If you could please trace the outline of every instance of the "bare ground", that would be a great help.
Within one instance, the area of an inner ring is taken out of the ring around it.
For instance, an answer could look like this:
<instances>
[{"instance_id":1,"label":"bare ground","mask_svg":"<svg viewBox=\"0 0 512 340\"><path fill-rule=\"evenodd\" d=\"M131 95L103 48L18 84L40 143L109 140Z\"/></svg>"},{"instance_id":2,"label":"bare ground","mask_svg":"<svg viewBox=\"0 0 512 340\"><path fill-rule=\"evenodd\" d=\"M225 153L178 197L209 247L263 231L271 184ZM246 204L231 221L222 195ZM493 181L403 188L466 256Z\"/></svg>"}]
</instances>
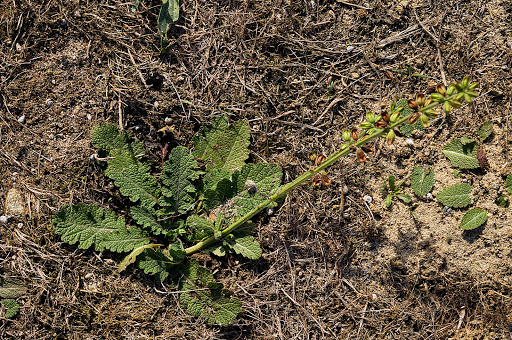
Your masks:
<instances>
[{"instance_id":1,"label":"bare ground","mask_svg":"<svg viewBox=\"0 0 512 340\"><path fill-rule=\"evenodd\" d=\"M0 263L3 278L17 279L30 289L20 298L21 312L13 319L0 319L0 337L23 339L337 339L510 339L512 330L511 211L493 203L503 191L504 176L512 173L510 114L512 51L510 1L360 1L192 1L181 3L181 17L169 33L171 44L168 55L160 55L156 25L159 1L142 1L138 11L130 12L130 2L81 0L65 1L0 0L0 205L4 206L8 190L15 187L24 195L24 215L0 226ZM65 204L84 202L108 206L123 214L125 204L89 157L94 151L90 143L90 129L103 121L118 122L144 142L156 162L163 144L190 146L191 136L214 116L227 113L231 120L248 119L252 130L251 158L276 162L283 167L286 183L310 167L309 152L331 154L341 143L341 130L358 124L369 109L377 113L396 99L431 90L432 85L460 80L466 74L480 83L480 95L472 106L464 106L450 116L439 119L424 133L415 134L410 144L401 136L391 148L378 141L374 152L363 165L348 157L329 170L332 185L315 189L305 185L289 195L273 217L258 219L257 237L265 253L258 262L237 258L204 260L215 270L215 275L243 301L244 312L231 327L211 327L181 311L174 294L134 268L119 275L116 271L117 255L79 250L62 242L52 231L51 215ZM433 194L450 184L467 180L474 186L475 206L489 211L488 223L473 232L462 232L458 226L465 209L445 212L436 200L417 199L414 212L398 200L387 210L378 189L391 173L406 181L405 192L411 193L408 179L414 165L432 165L437 175ZM440 149L454 137L476 137L476 129L487 120L494 121L494 136L483 144L491 165L488 171L464 171L457 179ZM402 74L408 69L429 78ZM167 125L169 133L157 132Z\"/></svg>"}]
</instances>

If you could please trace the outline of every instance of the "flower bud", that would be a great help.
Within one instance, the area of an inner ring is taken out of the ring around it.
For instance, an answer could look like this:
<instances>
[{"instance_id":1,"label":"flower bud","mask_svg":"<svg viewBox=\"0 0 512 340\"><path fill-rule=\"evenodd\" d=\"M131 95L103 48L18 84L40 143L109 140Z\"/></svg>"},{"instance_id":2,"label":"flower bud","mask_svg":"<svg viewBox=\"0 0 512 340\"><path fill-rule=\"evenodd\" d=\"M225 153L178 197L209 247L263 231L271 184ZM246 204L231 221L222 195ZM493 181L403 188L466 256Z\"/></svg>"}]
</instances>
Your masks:
<instances>
[{"instance_id":1,"label":"flower bud","mask_svg":"<svg viewBox=\"0 0 512 340\"><path fill-rule=\"evenodd\" d=\"M457 100L453 100L449 102L451 106L455 108L459 108L461 105L461 103Z\"/></svg>"},{"instance_id":2,"label":"flower bud","mask_svg":"<svg viewBox=\"0 0 512 340\"><path fill-rule=\"evenodd\" d=\"M436 118L439 114L435 111L431 109L429 110L427 110L423 113L426 115L430 118Z\"/></svg>"},{"instance_id":3,"label":"flower bud","mask_svg":"<svg viewBox=\"0 0 512 340\"><path fill-rule=\"evenodd\" d=\"M445 96L447 92L445 86L441 84L438 84L436 88L437 92L443 96L443 97Z\"/></svg>"},{"instance_id":4,"label":"flower bud","mask_svg":"<svg viewBox=\"0 0 512 340\"><path fill-rule=\"evenodd\" d=\"M465 89L469 86L470 82L470 80L468 76L465 76L462 81L461 84L464 89Z\"/></svg>"},{"instance_id":5,"label":"flower bud","mask_svg":"<svg viewBox=\"0 0 512 340\"><path fill-rule=\"evenodd\" d=\"M397 121L400 116L400 112L395 112L391 115L390 120L390 122L393 123Z\"/></svg>"},{"instance_id":6,"label":"flower bud","mask_svg":"<svg viewBox=\"0 0 512 340\"><path fill-rule=\"evenodd\" d=\"M416 101L418 105L418 106L422 107L424 106L426 102L424 94L420 93L418 93L416 97Z\"/></svg>"},{"instance_id":7,"label":"flower bud","mask_svg":"<svg viewBox=\"0 0 512 340\"><path fill-rule=\"evenodd\" d=\"M418 105L416 101L412 99L408 99L407 103L410 108L414 110L417 110L418 109Z\"/></svg>"},{"instance_id":8,"label":"flower bud","mask_svg":"<svg viewBox=\"0 0 512 340\"><path fill-rule=\"evenodd\" d=\"M367 120L368 122L373 124L376 120L375 114L371 112L369 112L366 114Z\"/></svg>"},{"instance_id":9,"label":"flower bud","mask_svg":"<svg viewBox=\"0 0 512 340\"><path fill-rule=\"evenodd\" d=\"M373 125L373 124L368 121L364 121L360 123L360 128L364 130L366 130L374 126Z\"/></svg>"},{"instance_id":10,"label":"flower bud","mask_svg":"<svg viewBox=\"0 0 512 340\"><path fill-rule=\"evenodd\" d=\"M413 114L409 116L408 123L410 124L414 124L417 120L418 119L420 114L417 112L413 113Z\"/></svg>"},{"instance_id":11,"label":"flower bud","mask_svg":"<svg viewBox=\"0 0 512 340\"><path fill-rule=\"evenodd\" d=\"M392 145L396 137L396 135L394 131L392 130L390 130L387 135L386 138L386 140L388 145Z\"/></svg>"},{"instance_id":12,"label":"flower bud","mask_svg":"<svg viewBox=\"0 0 512 340\"><path fill-rule=\"evenodd\" d=\"M422 126L426 128L430 126L430 121L428 116L424 114L423 113L420 117L420 121L422 125Z\"/></svg>"},{"instance_id":13,"label":"flower bud","mask_svg":"<svg viewBox=\"0 0 512 340\"><path fill-rule=\"evenodd\" d=\"M344 130L342 134L342 136L343 140L348 141L352 140L351 139L351 134L349 130Z\"/></svg>"},{"instance_id":14,"label":"flower bud","mask_svg":"<svg viewBox=\"0 0 512 340\"><path fill-rule=\"evenodd\" d=\"M356 128L353 128L350 133L351 137L353 140L357 140L359 137L358 133Z\"/></svg>"},{"instance_id":15,"label":"flower bud","mask_svg":"<svg viewBox=\"0 0 512 340\"><path fill-rule=\"evenodd\" d=\"M312 161L316 161L314 160L318 157L317 156L315 152L311 152L308 154L308 158Z\"/></svg>"},{"instance_id":16,"label":"flower bud","mask_svg":"<svg viewBox=\"0 0 512 340\"><path fill-rule=\"evenodd\" d=\"M389 123L390 119L390 117L389 113L385 112L384 111L381 115L382 120L387 123Z\"/></svg>"},{"instance_id":17,"label":"flower bud","mask_svg":"<svg viewBox=\"0 0 512 340\"><path fill-rule=\"evenodd\" d=\"M444 114L449 114L451 110L451 106L449 102L447 101L445 103L444 101L443 107L443 111L446 113Z\"/></svg>"},{"instance_id":18,"label":"flower bud","mask_svg":"<svg viewBox=\"0 0 512 340\"><path fill-rule=\"evenodd\" d=\"M431 100L437 102L443 102L445 100L444 96L438 93L432 93L430 96Z\"/></svg>"},{"instance_id":19,"label":"flower bud","mask_svg":"<svg viewBox=\"0 0 512 340\"><path fill-rule=\"evenodd\" d=\"M455 91L456 87L454 84L451 84L446 91L446 95L449 96L453 95Z\"/></svg>"}]
</instances>

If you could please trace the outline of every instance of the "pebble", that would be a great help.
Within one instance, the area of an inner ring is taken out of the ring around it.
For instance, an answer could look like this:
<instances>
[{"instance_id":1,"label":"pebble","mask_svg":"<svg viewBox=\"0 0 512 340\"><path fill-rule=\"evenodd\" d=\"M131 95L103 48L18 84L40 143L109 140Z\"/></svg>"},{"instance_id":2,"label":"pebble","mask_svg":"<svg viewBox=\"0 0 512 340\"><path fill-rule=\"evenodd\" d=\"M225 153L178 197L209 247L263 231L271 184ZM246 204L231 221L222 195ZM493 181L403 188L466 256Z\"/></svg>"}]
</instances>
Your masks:
<instances>
[{"instance_id":1,"label":"pebble","mask_svg":"<svg viewBox=\"0 0 512 340\"><path fill-rule=\"evenodd\" d=\"M433 199L433 195L431 193L427 193L426 198L432 200Z\"/></svg>"},{"instance_id":2,"label":"pebble","mask_svg":"<svg viewBox=\"0 0 512 340\"><path fill-rule=\"evenodd\" d=\"M0 223L2 224L6 224L8 221L8 217L3 215L1 216L0 217Z\"/></svg>"},{"instance_id":3,"label":"pebble","mask_svg":"<svg viewBox=\"0 0 512 340\"><path fill-rule=\"evenodd\" d=\"M371 196L367 195L366 194L363 198L363 199L366 203L370 204L372 201L373 200Z\"/></svg>"},{"instance_id":4,"label":"pebble","mask_svg":"<svg viewBox=\"0 0 512 340\"><path fill-rule=\"evenodd\" d=\"M413 146L414 145L414 141L410 138L407 138L406 140L406 144L410 146Z\"/></svg>"},{"instance_id":5,"label":"pebble","mask_svg":"<svg viewBox=\"0 0 512 340\"><path fill-rule=\"evenodd\" d=\"M26 119L25 115L20 116L17 120L19 123L23 124L25 121L25 117Z\"/></svg>"},{"instance_id":6,"label":"pebble","mask_svg":"<svg viewBox=\"0 0 512 340\"><path fill-rule=\"evenodd\" d=\"M168 117L166 117L164 121L165 121L166 124L170 124L172 122L172 118Z\"/></svg>"},{"instance_id":7,"label":"pebble","mask_svg":"<svg viewBox=\"0 0 512 340\"><path fill-rule=\"evenodd\" d=\"M354 46L348 45L350 46L347 46L346 50L348 51L346 52L351 52L355 49Z\"/></svg>"},{"instance_id":8,"label":"pebble","mask_svg":"<svg viewBox=\"0 0 512 340\"><path fill-rule=\"evenodd\" d=\"M92 278L94 274L93 273L90 273L86 274L84 278L87 279L88 279Z\"/></svg>"}]
</instances>

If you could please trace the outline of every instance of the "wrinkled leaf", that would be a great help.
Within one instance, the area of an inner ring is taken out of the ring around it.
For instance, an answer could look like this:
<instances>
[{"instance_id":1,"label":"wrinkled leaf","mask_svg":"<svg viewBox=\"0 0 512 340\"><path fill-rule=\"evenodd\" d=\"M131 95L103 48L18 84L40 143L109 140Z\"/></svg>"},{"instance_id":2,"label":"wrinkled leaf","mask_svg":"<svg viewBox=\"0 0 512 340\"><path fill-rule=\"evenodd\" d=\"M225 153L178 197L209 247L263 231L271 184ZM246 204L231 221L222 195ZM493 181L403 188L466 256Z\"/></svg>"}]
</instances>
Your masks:
<instances>
[{"instance_id":1,"label":"wrinkled leaf","mask_svg":"<svg viewBox=\"0 0 512 340\"><path fill-rule=\"evenodd\" d=\"M474 229L482 225L487 219L487 214L485 210L475 208L470 210L463 216L462 221L460 227L465 230L469 230Z\"/></svg>"},{"instance_id":2,"label":"wrinkled leaf","mask_svg":"<svg viewBox=\"0 0 512 340\"><path fill-rule=\"evenodd\" d=\"M493 131L493 126L492 121L488 121L486 122L478 128L478 133L483 143L492 133Z\"/></svg>"},{"instance_id":3,"label":"wrinkled leaf","mask_svg":"<svg viewBox=\"0 0 512 340\"><path fill-rule=\"evenodd\" d=\"M471 204L471 199L470 194L473 188L468 184L462 183L452 185L440 191L437 195L437 200L442 204L446 206L457 208L465 207Z\"/></svg>"},{"instance_id":4,"label":"wrinkled leaf","mask_svg":"<svg viewBox=\"0 0 512 340\"><path fill-rule=\"evenodd\" d=\"M428 194L432 190L434 183L434 171L430 168L426 169L419 166L415 166L411 175L411 186L414 192L417 196L422 197Z\"/></svg>"},{"instance_id":5,"label":"wrinkled leaf","mask_svg":"<svg viewBox=\"0 0 512 340\"><path fill-rule=\"evenodd\" d=\"M172 149L169 159L164 163L164 171L162 175L162 181L165 186L162 189L162 193L166 198L163 203L170 205L176 214L185 212L193 206L196 189L193 183L199 176L200 172L196 170L197 163L190 152L185 147L179 146Z\"/></svg>"},{"instance_id":6,"label":"wrinkled leaf","mask_svg":"<svg viewBox=\"0 0 512 340\"><path fill-rule=\"evenodd\" d=\"M106 249L117 252L127 252L139 246L149 243L149 237L145 232L135 227L126 228L124 218L120 217L116 219L114 212L96 206L80 203L73 206L64 206L53 218L54 229L57 234L61 235L62 240L70 244L74 244L78 242L79 249L87 249L94 245L96 251L102 251Z\"/></svg>"},{"instance_id":7,"label":"wrinkled leaf","mask_svg":"<svg viewBox=\"0 0 512 340\"><path fill-rule=\"evenodd\" d=\"M457 167L463 169L474 169L480 167L477 157L477 149L475 141L465 145L459 139L455 139L443 148L443 153L451 162L452 166Z\"/></svg>"}]
</instances>

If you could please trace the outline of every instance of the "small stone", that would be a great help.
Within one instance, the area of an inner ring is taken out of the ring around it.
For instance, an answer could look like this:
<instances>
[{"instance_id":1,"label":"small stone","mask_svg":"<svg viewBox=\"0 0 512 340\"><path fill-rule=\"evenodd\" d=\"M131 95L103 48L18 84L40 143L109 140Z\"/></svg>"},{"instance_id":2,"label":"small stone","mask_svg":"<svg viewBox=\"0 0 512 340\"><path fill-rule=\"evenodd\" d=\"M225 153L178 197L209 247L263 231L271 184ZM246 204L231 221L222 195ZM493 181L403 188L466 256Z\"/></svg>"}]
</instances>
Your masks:
<instances>
[{"instance_id":1,"label":"small stone","mask_svg":"<svg viewBox=\"0 0 512 340\"><path fill-rule=\"evenodd\" d=\"M348 185L343 185L343 190L342 188L343 192L344 195L348 194L349 190L347 186Z\"/></svg>"},{"instance_id":2,"label":"small stone","mask_svg":"<svg viewBox=\"0 0 512 340\"><path fill-rule=\"evenodd\" d=\"M0 216L0 223L2 224L6 224L8 221L8 217L4 215Z\"/></svg>"},{"instance_id":3,"label":"small stone","mask_svg":"<svg viewBox=\"0 0 512 340\"><path fill-rule=\"evenodd\" d=\"M25 117L26 119L25 115L20 116L17 120L19 123L23 124L25 121Z\"/></svg>"},{"instance_id":4,"label":"small stone","mask_svg":"<svg viewBox=\"0 0 512 340\"><path fill-rule=\"evenodd\" d=\"M346 51L350 53L351 52L355 49L354 46L349 45L348 47L347 45Z\"/></svg>"},{"instance_id":5,"label":"small stone","mask_svg":"<svg viewBox=\"0 0 512 340\"><path fill-rule=\"evenodd\" d=\"M371 196L367 195L366 194L363 198L363 199L366 203L370 204L372 201L373 200Z\"/></svg>"},{"instance_id":6,"label":"small stone","mask_svg":"<svg viewBox=\"0 0 512 340\"><path fill-rule=\"evenodd\" d=\"M17 227L21 229L23 227L23 223L21 222L17 224Z\"/></svg>"},{"instance_id":7,"label":"small stone","mask_svg":"<svg viewBox=\"0 0 512 340\"><path fill-rule=\"evenodd\" d=\"M54 102L52 100L48 99L46 101L46 106L49 107L53 106Z\"/></svg>"},{"instance_id":8,"label":"small stone","mask_svg":"<svg viewBox=\"0 0 512 340\"><path fill-rule=\"evenodd\" d=\"M164 120L166 124L168 124L172 123L172 118L168 117L166 117L165 120Z\"/></svg>"},{"instance_id":9,"label":"small stone","mask_svg":"<svg viewBox=\"0 0 512 340\"><path fill-rule=\"evenodd\" d=\"M355 73L351 73L351 77L355 79L357 79L361 76L359 74L354 72Z\"/></svg>"},{"instance_id":10,"label":"small stone","mask_svg":"<svg viewBox=\"0 0 512 340\"><path fill-rule=\"evenodd\" d=\"M426 196L426 198L432 200L433 199L433 195L431 193L427 193Z\"/></svg>"},{"instance_id":11,"label":"small stone","mask_svg":"<svg viewBox=\"0 0 512 340\"><path fill-rule=\"evenodd\" d=\"M25 214L25 205L23 196L22 192L12 187L7 193L5 205L5 215L8 217L12 216L19 217Z\"/></svg>"},{"instance_id":12,"label":"small stone","mask_svg":"<svg viewBox=\"0 0 512 340\"><path fill-rule=\"evenodd\" d=\"M91 114L87 114L86 116L88 120L91 120L92 118Z\"/></svg>"},{"instance_id":13,"label":"small stone","mask_svg":"<svg viewBox=\"0 0 512 340\"><path fill-rule=\"evenodd\" d=\"M410 138L407 138L406 140L406 144L410 146L413 146L414 145L414 141Z\"/></svg>"},{"instance_id":14,"label":"small stone","mask_svg":"<svg viewBox=\"0 0 512 340\"><path fill-rule=\"evenodd\" d=\"M84 278L87 279L89 279L93 277L95 275L93 273L90 273L86 274Z\"/></svg>"}]
</instances>

